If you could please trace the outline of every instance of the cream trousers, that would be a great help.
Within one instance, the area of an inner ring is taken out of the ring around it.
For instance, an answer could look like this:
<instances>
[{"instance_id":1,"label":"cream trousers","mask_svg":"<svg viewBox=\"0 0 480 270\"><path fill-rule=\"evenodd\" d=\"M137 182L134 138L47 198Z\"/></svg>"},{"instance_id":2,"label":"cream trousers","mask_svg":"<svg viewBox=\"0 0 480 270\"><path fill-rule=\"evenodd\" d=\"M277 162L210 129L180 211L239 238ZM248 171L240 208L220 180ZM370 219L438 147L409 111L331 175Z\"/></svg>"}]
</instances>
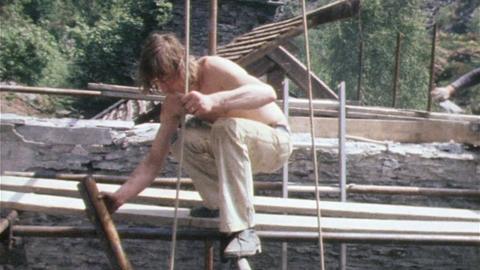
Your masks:
<instances>
[{"instance_id":1,"label":"cream trousers","mask_svg":"<svg viewBox=\"0 0 480 270\"><path fill-rule=\"evenodd\" d=\"M255 212L253 204L254 197L253 184L253 174L260 173L271 173L280 168L288 159L292 150L290 135L285 129L271 127L256 121L239 118L221 118L212 124L192 117L187 123L185 130L184 160L183 167L192 180L195 187L202 198L204 206L211 209L219 209L220 215L219 231L227 233L239 231L255 226ZM172 145L172 153L178 160L180 149L180 140L175 140Z\"/></svg>"}]
</instances>

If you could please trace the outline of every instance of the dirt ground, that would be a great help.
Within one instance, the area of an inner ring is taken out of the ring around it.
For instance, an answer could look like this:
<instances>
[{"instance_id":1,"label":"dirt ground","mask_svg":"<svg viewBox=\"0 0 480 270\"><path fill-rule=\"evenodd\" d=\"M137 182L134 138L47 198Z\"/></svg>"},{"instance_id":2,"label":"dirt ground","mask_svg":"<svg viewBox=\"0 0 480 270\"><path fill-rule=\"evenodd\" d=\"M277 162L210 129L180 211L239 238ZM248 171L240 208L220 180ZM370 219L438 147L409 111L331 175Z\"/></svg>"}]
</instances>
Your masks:
<instances>
[{"instance_id":1,"label":"dirt ground","mask_svg":"<svg viewBox=\"0 0 480 270\"><path fill-rule=\"evenodd\" d=\"M19 115L30 116L49 116L37 108L33 104L33 100L38 99L38 95L30 94L5 93L0 93L0 111L2 114L7 113L11 113Z\"/></svg>"}]
</instances>

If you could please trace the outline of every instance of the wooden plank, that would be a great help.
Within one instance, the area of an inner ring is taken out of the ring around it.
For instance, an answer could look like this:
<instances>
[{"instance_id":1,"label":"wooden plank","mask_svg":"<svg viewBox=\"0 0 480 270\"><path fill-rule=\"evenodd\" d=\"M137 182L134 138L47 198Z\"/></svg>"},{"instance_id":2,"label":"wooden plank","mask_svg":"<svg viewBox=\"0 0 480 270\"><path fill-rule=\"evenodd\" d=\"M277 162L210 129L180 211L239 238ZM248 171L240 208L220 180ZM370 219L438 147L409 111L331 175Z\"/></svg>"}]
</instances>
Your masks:
<instances>
[{"instance_id":1,"label":"wooden plank","mask_svg":"<svg viewBox=\"0 0 480 270\"><path fill-rule=\"evenodd\" d=\"M452 188L440 188L418 187L413 186L373 185L356 184L352 182L347 185L347 192L352 193L375 194L391 194L431 196L451 196L474 197L480 197L480 189ZM79 181L85 178L87 174L80 174L58 173L43 175L32 172L22 172L4 171L4 176L13 176L33 178L43 178L59 180ZM98 183L113 184L122 184L130 177L126 176L94 174L92 176ZM254 181L255 190L282 190L282 180L272 181ZM158 177L151 183L150 187L175 187L178 178ZM296 193L315 193L315 187L311 185L288 184L288 191ZM319 186L319 192L328 193L340 193L339 187L329 186ZM181 178L182 187L192 187L192 182L190 178ZM363 141L375 143L379 143L379 141L370 140L362 138ZM358 137L347 136L347 139L351 138L355 141ZM301 147L303 146L294 144L294 147ZM380 143L385 144L385 142Z\"/></svg>"},{"instance_id":2,"label":"wooden plank","mask_svg":"<svg viewBox=\"0 0 480 270\"><path fill-rule=\"evenodd\" d=\"M365 113L382 115L401 116L410 117L420 119L430 119L450 121L457 121L476 122L480 121L480 116L475 115L455 114L431 112L417 110L389 108L385 107L367 106L363 106L347 105L347 113ZM317 99L312 101L314 109L325 110L334 110L338 111L338 101L327 99ZM290 107L309 108L309 99L290 98L289 103ZM278 104L282 104L280 99Z\"/></svg>"},{"instance_id":3,"label":"wooden plank","mask_svg":"<svg viewBox=\"0 0 480 270\"><path fill-rule=\"evenodd\" d=\"M425 235L443 234L448 235L459 235L480 237L479 222L437 221L420 221L373 219L339 218L322 217L322 230L328 232L399 233L415 233ZM25 211L40 212L50 214L84 215L84 205L80 199L29 193L22 193L0 190L0 197L1 207ZM175 210L171 207L134 204L124 204L113 217L115 219L156 226L167 223L171 223ZM261 230L276 230L305 232L317 230L317 218L312 216L256 214L256 229ZM205 228L218 228L218 219L200 218L193 218L189 216L189 209L178 208L178 226L191 226Z\"/></svg>"},{"instance_id":4,"label":"wooden plank","mask_svg":"<svg viewBox=\"0 0 480 270\"><path fill-rule=\"evenodd\" d=\"M249 51L253 49L261 46L267 42L268 41L259 41L259 42L247 44L245 45L237 46L221 49L219 49L218 54L222 57L224 53L240 51L248 50Z\"/></svg>"},{"instance_id":5,"label":"wooden plank","mask_svg":"<svg viewBox=\"0 0 480 270\"><path fill-rule=\"evenodd\" d=\"M253 37L246 39L241 40L243 41L238 41L234 43L227 44L227 45L222 47L218 49L217 53L218 55L218 52L222 52L232 48L234 48L245 45L267 41L272 39L279 35L277 34L271 34L267 35L262 35L258 37Z\"/></svg>"},{"instance_id":6,"label":"wooden plank","mask_svg":"<svg viewBox=\"0 0 480 270\"><path fill-rule=\"evenodd\" d=\"M470 123L460 122L447 122L427 119L415 121L400 120L358 119L347 119L347 135L361 137L375 140L384 141L392 141L404 143L416 143L447 142L454 141L459 143L463 143L475 145L480 145L480 133L474 131L471 127ZM323 118L319 117L315 119L315 133L317 137L330 138L338 138L338 120L335 118ZM290 126L293 132L302 133L310 133L309 125L310 121L308 117L289 117Z\"/></svg>"},{"instance_id":7,"label":"wooden plank","mask_svg":"<svg viewBox=\"0 0 480 270\"><path fill-rule=\"evenodd\" d=\"M329 216L356 218L373 218L423 220L440 220L463 221L471 221L480 222L480 210L476 210L445 208L410 206L364 203L341 202L331 201L322 201L321 205L322 215ZM79 197L76 187L76 182L48 179L15 177L3 176L0 185L3 190L15 191L25 193L33 193L73 197ZM255 196L255 207L258 212L277 213L285 213L301 215L316 215L316 203L314 200L300 199L288 199L275 197ZM131 201L134 203L173 206L175 198L175 190L169 189L147 188ZM180 193L180 204L184 207L190 207L201 204L201 199L198 193L194 191L182 191ZM102 184L98 184L98 188L104 192L113 192L118 189L119 185Z\"/></svg>"},{"instance_id":8,"label":"wooden plank","mask_svg":"<svg viewBox=\"0 0 480 270\"><path fill-rule=\"evenodd\" d=\"M343 1L338 1L322 7L308 14L307 19L307 26L312 27L321 24L330 22L350 17L358 13L360 2L359 0L345 0ZM282 34L277 38L271 41L237 61L240 65L245 66L251 64L271 51L291 38L300 34L304 31L302 24L291 28L290 30Z\"/></svg>"},{"instance_id":9,"label":"wooden plank","mask_svg":"<svg viewBox=\"0 0 480 270\"><path fill-rule=\"evenodd\" d=\"M307 77L307 68L296 58L284 48L280 46L268 54L268 57L272 59L275 62L285 71L289 78L290 78L306 92L308 92ZM327 98L338 99L337 94L332 90L322 81L318 78L315 74L311 73L313 91L314 93L314 97L320 97Z\"/></svg>"}]
</instances>

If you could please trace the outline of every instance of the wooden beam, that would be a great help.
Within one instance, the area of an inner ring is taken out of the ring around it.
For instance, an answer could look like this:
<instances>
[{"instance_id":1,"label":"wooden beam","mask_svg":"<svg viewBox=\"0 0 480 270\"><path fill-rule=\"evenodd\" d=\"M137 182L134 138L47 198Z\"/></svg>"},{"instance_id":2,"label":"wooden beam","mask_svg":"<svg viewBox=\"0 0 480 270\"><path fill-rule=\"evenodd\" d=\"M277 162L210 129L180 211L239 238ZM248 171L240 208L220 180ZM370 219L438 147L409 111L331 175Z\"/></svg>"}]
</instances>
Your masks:
<instances>
[{"instance_id":1,"label":"wooden beam","mask_svg":"<svg viewBox=\"0 0 480 270\"><path fill-rule=\"evenodd\" d=\"M426 220L440 220L480 222L480 211L476 210L458 209L430 207L409 206L367 203L339 202L334 201L321 201L322 215L333 217L364 218L393 219ZM7 190L25 193L34 193L58 196L75 197L79 197L76 187L76 183L67 181L47 179L37 179L6 176L2 178L2 182L0 186L3 190ZM302 199L297 199L260 196L255 196L254 204L257 212L278 213L284 213L300 215L316 215L316 204L315 200ZM175 199L175 190L154 188L147 188L131 201L133 203L156 205L173 206ZM180 196L180 204L184 207L191 207L197 205L201 205L201 199L199 194L195 191L181 191ZM103 192L113 192L119 188L119 185L98 184L98 189Z\"/></svg>"},{"instance_id":2,"label":"wooden beam","mask_svg":"<svg viewBox=\"0 0 480 270\"><path fill-rule=\"evenodd\" d=\"M121 241L115 226L106 206L100 196L99 190L97 189L95 181L91 178L87 178L78 184L78 188L84 202L87 214L90 220L94 225L107 254L110 264L113 269L128 270L133 270L132 266L121 244Z\"/></svg>"},{"instance_id":3,"label":"wooden beam","mask_svg":"<svg viewBox=\"0 0 480 270\"><path fill-rule=\"evenodd\" d=\"M245 68L249 73L256 77L260 77L267 73L269 70L273 69L276 65L274 62L269 59L265 57L258 61L253 64L246 67Z\"/></svg>"},{"instance_id":4,"label":"wooden beam","mask_svg":"<svg viewBox=\"0 0 480 270\"><path fill-rule=\"evenodd\" d=\"M353 136L362 137L375 140L384 141L392 141L404 143L450 142L451 141L475 145L480 145L480 133L473 131L469 122L447 122L427 119L423 120L413 121L395 120L347 119L347 134ZM315 118L315 132L316 136L326 138L337 138L338 134L337 129L339 121L335 118ZM309 133L309 121L308 117L289 117L290 126L293 132L304 133Z\"/></svg>"},{"instance_id":5,"label":"wooden beam","mask_svg":"<svg viewBox=\"0 0 480 270\"><path fill-rule=\"evenodd\" d=\"M360 2L359 0L344 0L335 2L315 10L307 14L307 23L309 27L317 26L317 25L351 17L359 12ZM291 29L280 36L248 54L237 61L240 65L245 66L254 62L268 53L291 38L300 34L303 32L303 26L299 25L291 28Z\"/></svg>"},{"instance_id":6,"label":"wooden beam","mask_svg":"<svg viewBox=\"0 0 480 270\"><path fill-rule=\"evenodd\" d=\"M268 54L268 57L280 66L286 73L290 79L298 85L306 92L308 91L307 79L307 68L294 56L290 53L284 48L280 46ZM312 85L314 94L314 98L320 97L325 98L338 99L337 94L332 90L322 81L314 74L311 74L312 80Z\"/></svg>"},{"instance_id":7,"label":"wooden beam","mask_svg":"<svg viewBox=\"0 0 480 270\"><path fill-rule=\"evenodd\" d=\"M457 114L442 113L408 109L398 109L385 107L367 106L363 106L347 105L347 113L365 113L382 115L411 117L419 119L431 119L451 121L457 121L480 122L480 116L475 115ZM326 110L333 110L338 111L339 101L328 99L317 99L313 101L313 109ZM295 108L309 108L309 103L308 99L290 98L289 103L290 107ZM277 100L278 104L282 104L282 100Z\"/></svg>"},{"instance_id":8,"label":"wooden beam","mask_svg":"<svg viewBox=\"0 0 480 270\"><path fill-rule=\"evenodd\" d=\"M338 218L322 217L322 230L330 232L375 233L383 232L388 233L414 233L424 235L444 234L453 236L458 235L480 237L478 229L479 222L435 221L422 221L378 219ZM1 207L25 211L31 211L51 214L84 215L85 207L80 199L56 196L14 192L1 190L0 195ZM114 214L114 219L136 222L141 224L158 226L162 224L170 224L174 215L174 211L172 207L132 204L126 203ZM275 230L305 232L310 232L318 230L317 218L312 216L261 214L256 214L256 229L261 230ZM204 228L218 228L218 219L206 218L194 218L189 215L189 209L179 208L178 213L179 226L190 226Z\"/></svg>"}]
</instances>

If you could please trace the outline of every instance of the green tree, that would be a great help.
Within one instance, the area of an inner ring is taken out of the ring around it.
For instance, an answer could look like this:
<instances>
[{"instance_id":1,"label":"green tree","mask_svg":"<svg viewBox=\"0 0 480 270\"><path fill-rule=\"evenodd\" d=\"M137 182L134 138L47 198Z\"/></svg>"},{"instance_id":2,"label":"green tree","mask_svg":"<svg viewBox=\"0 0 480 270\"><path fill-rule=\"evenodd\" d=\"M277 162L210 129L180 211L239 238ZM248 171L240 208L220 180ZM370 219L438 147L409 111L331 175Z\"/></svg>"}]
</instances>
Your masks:
<instances>
[{"instance_id":1,"label":"green tree","mask_svg":"<svg viewBox=\"0 0 480 270\"><path fill-rule=\"evenodd\" d=\"M324 25L310 31L310 46L313 70L334 89L340 81L345 81L347 88L347 96L350 100L356 98L359 63L358 58L360 37L364 45L363 58L362 88L363 98L363 103L368 105L391 106L396 42L396 36L398 32L403 33L403 39L401 47L401 59L399 89L397 103L399 107L410 108L425 108L427 96L430 41L428 32L425 28L425 17L420 8L421 0L407 0L403 1L389 0L371 0L362 2L360 21L357 17ZM362 32L358 24L361 23Z\"/></svg>"}]
</instances>

